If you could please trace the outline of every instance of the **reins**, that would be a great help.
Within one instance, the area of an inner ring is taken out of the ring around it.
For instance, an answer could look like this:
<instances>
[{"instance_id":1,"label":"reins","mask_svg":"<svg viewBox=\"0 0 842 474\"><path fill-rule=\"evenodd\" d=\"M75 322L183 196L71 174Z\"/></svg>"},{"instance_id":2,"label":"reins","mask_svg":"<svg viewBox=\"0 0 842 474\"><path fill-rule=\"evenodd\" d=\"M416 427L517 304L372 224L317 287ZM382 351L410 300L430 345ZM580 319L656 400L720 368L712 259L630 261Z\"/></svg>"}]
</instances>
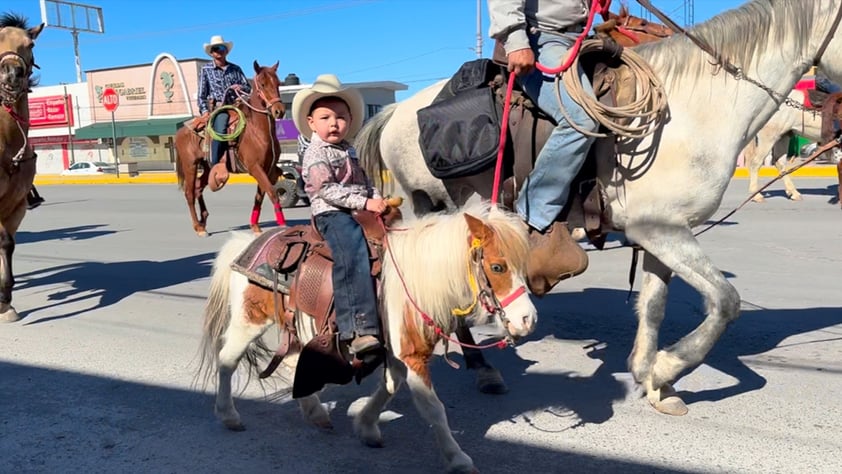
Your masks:
<instances>
[{"instance_id":1,"label":"reins","mask_svg":"<svg viewBox=\"0 0 842 474\"><path fill-rule=\"evenodd\" d=\"M819 147L804 161L796 166L785 170L779 171L779 174L753 193L748 196L744 201L726 215L706 227L702 230L693 235L698 236L706 232L715 226L720 224L737 212L756 196L766 189L772 184L815 160L825 152L842 144L842 134L840 136Z\"/></svg>"}]
</instances>

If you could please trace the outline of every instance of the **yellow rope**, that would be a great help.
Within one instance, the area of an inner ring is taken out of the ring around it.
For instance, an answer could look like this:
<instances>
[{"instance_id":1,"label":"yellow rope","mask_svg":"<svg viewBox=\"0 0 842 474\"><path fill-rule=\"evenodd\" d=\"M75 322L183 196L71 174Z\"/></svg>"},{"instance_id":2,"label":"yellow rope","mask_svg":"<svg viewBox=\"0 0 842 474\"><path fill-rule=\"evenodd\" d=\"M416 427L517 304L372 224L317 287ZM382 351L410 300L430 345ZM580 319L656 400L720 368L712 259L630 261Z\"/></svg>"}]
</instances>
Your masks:
<instances>
[{"instance_id":1,"label":"yellow rope","mask_svg":"<svg viewBox=\"0 0 842 474\"><path fill-rule=\"evenodd\" d=\"M477 238L473 238L471 245L468 251L469 252L469 256L467 260L467 268L469 284L472 294L472 302L467 308L461 309L457 307L452 309L452 315L457 316L465 316L471 314L476 306L478 299L478 286L475 275L471 267L472 259L475 250L480 248L482 244L481 240Z\"/></svg>"},{"instance_id":2,"label":"yellow rope","mask_svg":"<svg viewBox=\"0 0 842 474\"><path fill-rule=\"evenodd\" d=\"M220 141L231 141L237 139L243 131L246 125L246 119L244 113L239 108L232 105L225 105L218 108L212 112L208 120L208 133L213 140ZM225 133L221 134L215 131L212 126L214 118L220 113L223 112L227 113L227 110L235 110L239 116L239 120L236 128L233 133L227 134Z\"/></svg>"}]
</instances>

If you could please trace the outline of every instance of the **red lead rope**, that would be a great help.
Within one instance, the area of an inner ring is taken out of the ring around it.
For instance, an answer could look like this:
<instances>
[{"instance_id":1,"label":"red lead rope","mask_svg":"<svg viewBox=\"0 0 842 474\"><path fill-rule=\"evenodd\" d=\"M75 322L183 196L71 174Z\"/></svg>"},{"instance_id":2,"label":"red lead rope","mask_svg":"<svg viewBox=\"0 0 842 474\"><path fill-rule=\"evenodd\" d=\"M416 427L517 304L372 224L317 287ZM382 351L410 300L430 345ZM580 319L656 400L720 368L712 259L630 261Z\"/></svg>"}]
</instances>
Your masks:
<instances>
[{"instance_id":1,"label":"red lead rope","mask_svg":"<svg viewBox=\"0 0 842 474\"><path fill-rule=\"evenodd\" d=\"M516 76L514 72L511 72L508 79L507 89L503 106L503 112L499 144L495 169L493 188L491 198L491 205L496 206L499 201L499 191L502 179L502 167L507 135L508 124L511 105L511 97ZM593 0L589 14L586 27L574 44L572 51L567 60L557 68L551 69L541 64L536 62L535 67L542 72L546 74L553 75L566 71L578 55L581 44L587 36L592 27L595 15L598 11L604 19L607 18L611 0Z\"/></svg>"},{"instance_id":2,"label":"red lead rope","mask_svg":"<svg viewBox=\"0 0 842 474\"><path fill-rule=\"evenodd\" d=\"M571 49L571 53L563 64L558 67L553 69L536 62L535 67L544 74L553 75L566 71L572 64L575 59L578 55L581 44L588 35L593 25L595 14L598 12L606 19L610 6L611 0L593 0L589 13L587 23L585 28L576 41Z\"/></svg>"}]
</instances>

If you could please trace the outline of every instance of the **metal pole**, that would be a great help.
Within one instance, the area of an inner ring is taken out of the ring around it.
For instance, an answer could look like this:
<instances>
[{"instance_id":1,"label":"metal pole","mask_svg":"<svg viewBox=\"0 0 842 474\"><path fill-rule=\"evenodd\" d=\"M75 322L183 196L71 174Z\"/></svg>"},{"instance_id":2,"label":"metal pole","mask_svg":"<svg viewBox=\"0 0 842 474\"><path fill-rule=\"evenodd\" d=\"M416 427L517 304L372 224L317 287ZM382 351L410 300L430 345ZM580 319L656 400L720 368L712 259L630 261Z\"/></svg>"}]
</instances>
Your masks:
<instances>
[{"instance_id":1,"label":"metal pole","mask_svg":"<svg viewBox=\"0 0 842 474\"><path fill-rule=\"evenodd\" d=\"M69 98L67 90L66 84L63 84L64 96L65 108L65 112L68 116L68 122L67 120L68 130L68 144L70 155L70 162L71 164L75 163L75 154L73 140L73 135L71 122L70 118L73 117L73 112L71 109L68 98Z\"/></svg>"},{"instance_id":2,"label":"metal pole","mask_svg":"<svg viewBox=\"0 0 842 474\"><path fill-rule=\"evenodd\" d=\"M483 42L482 35L481 9L482 0L477 0L477 4L476 27L477 28L476 47L477 58L482 58L482 46Z\"/></svg>"},{"instance_id":3,"label":"metal pole","mask_svg":"<svg viewBox=\"0 0 842 474\"><path fill-rule=\"evenodd\" d=\"M118 179L120 174L119 165L119 158L117 149L116 136L116 132L115 115L114 111L111 112L112 130L113 150L115 161L116 171L116 175Z\"/></svg>"},{"instance_id":4,"label":"metal pole","mask_svg":"<svg viewBox=\"0 0 842 474\"><path fill-rule=\"evenodd\" d=\"M82 76L80 56L79 51L78 30L74 29L73 28L72 32L74 48L75 60L77 83L82 83Z\"/></svg>"}]
</instances>

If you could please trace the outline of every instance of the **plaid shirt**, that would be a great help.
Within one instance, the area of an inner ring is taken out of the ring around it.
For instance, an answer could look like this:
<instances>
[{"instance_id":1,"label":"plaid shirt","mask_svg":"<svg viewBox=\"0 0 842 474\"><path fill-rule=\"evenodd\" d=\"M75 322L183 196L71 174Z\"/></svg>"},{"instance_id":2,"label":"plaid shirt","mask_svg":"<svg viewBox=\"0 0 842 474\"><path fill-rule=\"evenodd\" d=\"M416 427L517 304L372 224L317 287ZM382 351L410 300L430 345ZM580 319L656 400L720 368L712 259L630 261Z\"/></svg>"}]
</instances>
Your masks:
<instances>
[{"instance_id":1,"label":"plaid shirt","mask_svg":"<svg viewBox=\"0 0 842 474\"><path fill-rule=\"evenodd\" d=\"M381 198L378 190L374 188L360 165L354 148L346 141L334 146L324 141L314 133L304 154L302 168L302 176L305 182L305 189L310 199L312 216L331 211L357 209L364 209L367 198Z\"/></svg>"},{"instance_id":2,"label":"plaid shirt","mask_svg":"<svg viewBox=\"0 0 842 474\"><path fill-rule=\"evenodd\" d=\"M228 88L235 84L241 85L243 93L251 93L251 87L248 80L240 67L233 63L229 63L223 68L217 67L212 61L201 68L201 79L198 97L198 106L201 115L208 111L208 100L212 98L216 101L217 106L232 104L237 97L234 91Z\"/></svg>"}]
</instances>

